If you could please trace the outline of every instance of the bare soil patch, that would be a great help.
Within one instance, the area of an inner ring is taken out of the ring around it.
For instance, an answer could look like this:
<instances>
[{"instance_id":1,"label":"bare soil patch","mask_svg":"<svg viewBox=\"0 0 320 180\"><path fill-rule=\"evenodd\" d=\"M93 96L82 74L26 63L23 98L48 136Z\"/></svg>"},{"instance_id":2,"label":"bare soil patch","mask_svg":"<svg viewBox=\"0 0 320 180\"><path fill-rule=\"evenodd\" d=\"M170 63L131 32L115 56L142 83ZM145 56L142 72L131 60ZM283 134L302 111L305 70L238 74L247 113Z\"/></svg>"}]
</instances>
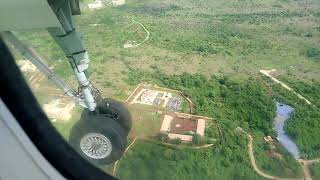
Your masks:
<instances>
[{"instance_id":1,"label":"bare soil patch","mask_svg":"<svg viewBox=\"0 0 320 180\"><path fill-rule=\"evenodd\" d=\"M193 119L185 118L181 117L178 117L174 118L171 124L171 126L170 128L172 133L183 134L189 132L191 132L191 130L194 134L197 128L197 121Z\"/></svg>"},{"instance_id":2,"label":"bare soil patch","mask_svg":"<svg viewBox=\"0 0 320 180\"><path fill-rule=\"evenodd\" d=\"M75 103L72 101L66 101L65 99L59 98L54 100L53 100L48 103L43 105L43 108L46 114L51 118L57 120L66 121L70 120L72 116L72 112L75 107Z\"/></svg>"}]
</instances>

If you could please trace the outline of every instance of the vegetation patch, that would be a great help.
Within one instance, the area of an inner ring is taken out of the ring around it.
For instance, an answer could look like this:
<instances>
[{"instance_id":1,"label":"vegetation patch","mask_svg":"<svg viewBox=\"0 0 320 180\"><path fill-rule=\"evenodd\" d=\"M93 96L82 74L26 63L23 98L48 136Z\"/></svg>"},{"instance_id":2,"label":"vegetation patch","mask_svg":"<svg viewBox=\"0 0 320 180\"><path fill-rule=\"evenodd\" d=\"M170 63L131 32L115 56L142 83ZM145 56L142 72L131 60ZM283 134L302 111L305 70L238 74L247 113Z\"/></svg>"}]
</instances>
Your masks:
<instances>
[{"instance_id":1,"label":"vegetation patch","mask_svg":"<svg viewBox=\"0 0 320 180\"><path fill-rule=\"evenodd\" d=\"M254 154L258 167L266 173L274 176L286 178L292 178L303 177L303 173L300 165L299 162L294 159L277 141L273 140L269 142L265 142L262 137L256 137L253 143L254 148Z\"/></svg>"},{"instance_id":2,"label":"vegetation patch","mask_svg":"<svg viewBox=\"0 0 320 180\"><path fill-rule=\"evenodd\" d=\"M311 165L310 164L310 169L312 177L314 180L320 179L320 163L315 163Z\"/></svg>"},{"instance_id":3,"label":"vegetation patch","mask_svg":"<svg viewBox=\"0 0 320 180\"><path fill-rule=\"evenodd\" d=\"M251 169L249 159L245 158L246 152L246 139L243 137L239 137L237 144L236 149L227 149L220 146L215 148L199 149L177 149L153 143L149 141L138 141L133 148L129 150L125 156L121 161L118 173L121 179L139 180L142 179L191 179L207 179L207 177L221 179L262 179ZM242 171L238 171L239 167Z\"/></svg>"}]
</instances>

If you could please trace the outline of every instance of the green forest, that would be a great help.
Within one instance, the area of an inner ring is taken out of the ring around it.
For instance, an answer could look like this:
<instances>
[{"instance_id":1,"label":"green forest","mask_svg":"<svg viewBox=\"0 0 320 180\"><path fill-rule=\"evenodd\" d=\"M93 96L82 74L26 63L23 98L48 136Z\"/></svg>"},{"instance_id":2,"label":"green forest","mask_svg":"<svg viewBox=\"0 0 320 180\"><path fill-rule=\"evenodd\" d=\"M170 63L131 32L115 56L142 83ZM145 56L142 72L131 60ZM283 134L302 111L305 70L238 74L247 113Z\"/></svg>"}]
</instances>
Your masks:
<instances>
[{"instance_id":1,"label":"green forest","mask_svg":"<svg viewBox=\"0 0 320 180\"><path fill-rule=\"evenodd\" d=\"M219 144L215 144L214 147L202 150L184 150L165 147L154 142L141 140L123 158L120 163L119 174L120 178L127 179L166 179L173 177L173 179L193 179L197 178L206 179L210 178L223 179L259 179L256 174L252 169L249 159L247 149L247 137L242 133L235 130L239 126L252 134L261 142L264 135L274 135L272 128L275 111L275 105L273 91L269 85L263 78L255 77L238 80L233 78L222 76L212 76L209 78L199 74L166 75L158 70L154 73L140 71L136 69L128 72L128 77L125 81L130 84L137 84L142 81L145 82L156 83L159 85L180 90L192 99L196 108L196 114L212 117L219 123L222 128L223 134ZM299 164L287 153L283 150L279 151L283 153L284 159L270 159L267 154L269 149L259 143L255 146L256 158L260 166L267 172L284 177L301 177L301 170ZM236 170L241 168L241 172Z\"/></svg>"}]
</instances>

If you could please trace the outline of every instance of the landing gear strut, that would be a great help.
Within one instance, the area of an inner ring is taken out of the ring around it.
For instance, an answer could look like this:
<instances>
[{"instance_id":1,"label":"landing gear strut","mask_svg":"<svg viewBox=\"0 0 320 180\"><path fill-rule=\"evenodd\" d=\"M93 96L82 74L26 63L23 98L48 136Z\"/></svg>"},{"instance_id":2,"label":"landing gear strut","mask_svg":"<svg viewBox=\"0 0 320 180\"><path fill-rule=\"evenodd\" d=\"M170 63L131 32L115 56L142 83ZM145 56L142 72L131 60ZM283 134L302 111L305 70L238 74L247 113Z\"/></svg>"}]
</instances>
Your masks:
<instances>
[{"instance_id":1,"label":"landing gear strut","mask_svg":"<svg viewBox=\"0 0 320 180\"><path fill-rule=\"evenodd\" d=\"M110 99L101 99L99 90L95 88L89 80L88 71L90 60L83 41L83 36L77 31L72 18L73 15L79 15L80 11L78 1L50 1L48 5L51 8L50 13L57 24L48 26L47 22L42 25L49 33L63 51L67 58L78 83L78 91L75 90L56 75L43 60L43 58L33 49L24 44L10 32L1 32L1 36L5 37L9 42L38 68L42 72L50 79L67 95L74 99L77 103L86 108L83 112L80 120L73 126L69 139L71 145L85 158L94 163L103 164L112 163L120 158L124 151L127 141L127 136L131 128L131 117L129 112L123 104L118 101ZM19 21L12 21L14 25L10 23L8 27L15 27ZM19 23L22 25L26 23Z\"/></svg>"}]
</instances>

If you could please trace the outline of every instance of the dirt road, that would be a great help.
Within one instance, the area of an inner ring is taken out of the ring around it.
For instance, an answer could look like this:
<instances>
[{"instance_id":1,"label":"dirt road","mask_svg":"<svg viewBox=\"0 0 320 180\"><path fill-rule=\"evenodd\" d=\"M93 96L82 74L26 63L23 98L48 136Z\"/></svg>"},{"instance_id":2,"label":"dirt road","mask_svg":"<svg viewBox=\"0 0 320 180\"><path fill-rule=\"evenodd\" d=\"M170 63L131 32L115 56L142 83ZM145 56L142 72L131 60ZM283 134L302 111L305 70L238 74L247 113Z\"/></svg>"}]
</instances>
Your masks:
<instances>
[{"instance_id":1,"label":"dirt road","mask_svg":"<svg viewBox=\"0 0 320 180\"><path fill-rule=\"evenodd\" d=\"M249 139L248 147L248 151L251 163L255 171L260 175L269 179L281 179L281 178L269 175L263 172L259 169L257 165L254 157L252 143L253 139L251 135L247 135L247 136Z\"/></svg>"},{"instance_id":2,"label":"dirt road","mask_svg":"<svg viewBox=\"0 0 320 180\"><path fill-rule=\"evenodd\" d=\"M295 179L289 178L282 178L270 175L265 173L259 169L256 163L254 156L252 144L253 140L252 136L248 134L247 136L249 139L248 147L248 151L251 163L255 171L260 175L264 177L269 179L286 180L293 180ZM298 180L297 178L296 180Z\"/></svg>"},{"instance_id":3,"label":"dirt road","mask_svg":"<svg viewBox=\"0 0 320 180\"><path fill-rule=\"evenodd\" d=\"M297 98L299 98L305 101L306 103L311 105L312 103L300 94L296 92L291 88L290 87L279 80L275 78L269 73L274 72L277 70L273 69L271 70L260 70L260 74L261 73L266 76L270 78L275 82L279 84L285 88L286 89L290 91L291 91L299 97Z\"/></svg>"},{"instance_id":4,"label":"dirt road","mask_svg":"<svg viewBox=\"0 0 320 180\"><path fill-rule=\"evenodd\" d=\"M134 139L130 144L125 150L123 155L131 148L136 141L137 139L137 137L134 138ZM117 160L114 165L113 168L113 173L112 171L113 176L116 176L117 165L119 161L120 160Z\"/></svg>"},{"instance_id":5,"label":"dirt road","mask_svg":"<svg viewBox=\"0 0 320 180\"><path fill-rule=\"evenodd\" d=\"M132 21L135 23L139 24L144 30L147 34L146 38L144 40L137 44L133 45L127 45L123 47L125 48L132 48L140 46L142 44L149 39L150 35L150 33L143 24L133 19L135 18L131 17Z\"/></svg>"},{"instance_id":6,"label":"dirt road","mask_svg":"<svg viewBox=\"0 0 320 180\"><path fill-rule=\"evenodd\" d=\"M312 180L312 178L310 174L309 167L311 164L316 163L320 163L320 157L319 159L307 160L300 159L298 160L300 163L303 170L305 176L305 180Z\"/></svg>"}]
</instances>

